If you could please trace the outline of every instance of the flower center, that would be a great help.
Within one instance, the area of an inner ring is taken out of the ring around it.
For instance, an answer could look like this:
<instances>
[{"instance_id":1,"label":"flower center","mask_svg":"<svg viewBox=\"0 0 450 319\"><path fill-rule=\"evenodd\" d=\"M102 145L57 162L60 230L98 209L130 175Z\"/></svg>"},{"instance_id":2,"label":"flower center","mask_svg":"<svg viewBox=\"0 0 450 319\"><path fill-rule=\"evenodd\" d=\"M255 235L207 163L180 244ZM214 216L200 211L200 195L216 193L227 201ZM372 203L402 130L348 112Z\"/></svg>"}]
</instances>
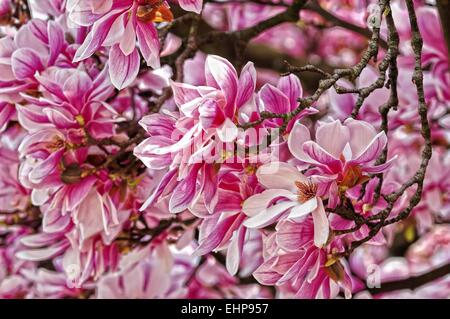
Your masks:
<instances>
[{"instance_id":1,"label":"flower center","mask_svg":"<svg viewBox=\"0 0 450 319\"><path fill-rule=\"evenodd\" d=\"M365 182L370 178L367 176L363 175L362 169L357 165L352 166L348 167L344 173L342 180L339 184L340 190L344 191L357 185Z\"/></svg>"},{"instance_id":2,"label":"flower center","mask_svg":"<svg viewBox=\"0 0 450 319\"><path fill-rule=\"evenodd\" d=\"M298 201L302 203L307 201L315 197L317 192L318 186L314 183L309 180L305 182L296 181L295 183L298 189Z\"/></svg>"},{"instance_id":3,"label":"flower center","mask_svg":"<svg viewBox=\"0 0 450 319\"><path fill-rule=\"evenodd\" d=\"M160 0L148 0L143 2L143 4L138 7L137 12L137 17L140 21L147 22L171 22L173 19L173 15L169 7L164 1Z\"/></svg>"}]
</instances>

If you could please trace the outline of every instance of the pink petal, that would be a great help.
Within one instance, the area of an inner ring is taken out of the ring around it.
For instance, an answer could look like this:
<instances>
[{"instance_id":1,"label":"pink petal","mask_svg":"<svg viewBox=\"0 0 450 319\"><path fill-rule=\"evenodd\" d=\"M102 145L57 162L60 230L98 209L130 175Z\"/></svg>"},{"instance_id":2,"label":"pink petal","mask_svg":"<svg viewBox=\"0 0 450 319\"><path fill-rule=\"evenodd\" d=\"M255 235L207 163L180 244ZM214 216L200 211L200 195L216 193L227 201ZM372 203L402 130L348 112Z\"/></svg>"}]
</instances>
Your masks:
<instances>
[{"instance_id":1,"label":"pink petal","mask_svg":"<svg viewBox=\"0 0 450 319\"><path fill-rule=\"evenodd\" d=\"M217 129L217 134L220 140L225 143L229 143L234 141L237 137L239 132L239 130L235 124L228 118L226 118L222 126L218 128Z\"/></svg>"},{"instance_id":2,"label":"pink petal","mask_svg":"<svg viewBox=\"0 0 450 319\"><path fill-rule=\"evenodd\" d=\"M236 100L236 104L237 108L239 108L249 101L253 95L256 85L256 70L252 62L248 62L244 67L241 72L239 80L237 96Z\"/></svg>"},{"instance_id":3,"label":"pink petal","mask_svg":"<svg viewBox=\"0 0 450 319\"><path fill-rule=\"evenodd\" d=\"M91 189L89 193L82 201L76 210L73 215L73 221L78 227L80 231L80 239L84 240L93 236L99 233L103 230L103 221L102 216L104 213L104 207L101 195L95 189Z\"/></svg>"},{"instance_id":4,"label":"pink petal","mask_svg":"<svg viewBox=\"0 0 450 319\"><path fill-rule=\"evenodd\" d=\"M23 80L29 78L33 78L36 72L40 71L44 69L44 67L39 56L37 52L31 49L27 48L22 48L15 51L12 56L12 69L15 75L18 80Z\"/></svg>"},{"instance_id":5,"label":"pink petal","mask_svg":"<svg viewBox=\"0 0 450 319\"><path fill-rule=\"evenodd\" d=\"M301 248L309 244L313 241L314 235L314 230L313 225L312 218L307 218L300 222L294 222L290 220L285 220L281 222L277 225L276 241L278 245L282 248L287 251L296 252Z\"/></svg>"},{"instance_id":6,"label":"pink petal","mask_svg":"<svg viewBox=\"0 0 450 319\"><path fill-rule=\"evenodd\" d=\"M132 15L128 17L128 21L127 21L124 32L120 40L120 48L124 55L128 56L129 55L135 50L136 46L136 35L135 24L136 16Z\"/></svg>"},{"instance_id":7,"label":"pink petal","mask_svg":"<svg viewBox=\"0 0 450 319\"><path fill-rule=\"evenodd\" d=\"M78 126L77 122L72 118L71 118L70 114L64 114L65 112L64 113L58 110L50 108L44 108L42 111L48 118L50 122L54 124L57 128L63 129L74 128ZM64 109L61 110L64 111Z\"/></svg>"},{"instance_id":8,"label":"pink petal","mask_svg":"<svg viewBox=\"0 0 450 319\"><path fill-rule=\"evenodd\" d=\"M202 10L203 0L178 0L178 2L180 6L183 10L194 12L198 14L200 14L201 10Z\"/></svg>"},{"instance_id":9,"label":"pink petal","mask_svg":"<svg viewBox=\"0 0 450 319\"><path fill-rule=\"evenodd\" d=\"M226 218L219 222L210 233L208 236L203 239L198 248L194 251L195 256L200 256L206 254L210 252L214 249L219 246L219 245L223 240L228 231L235 221L239 216L238 213L237 215L233 215Z\"/></svg>"},{"instance_id":10,"label":"pink petal","mask_svg":"<svg viewBox=\"0 0 450 319\"><path fill-rule=\"evenodd\" d=\"M174 100L177 106L181 107L183 105L197 98L200 98L201 96L196 86L190 85L190 84L175 82L171 82L171 87L173 91Z\"/></svg>"},{"instance_id":11,"label":"pink petal","mask_svg":"<svg viewBox=\"0 0 450 319\"><path fill-rule=\"evenodd\" d=\"M340 121L337 120L330 123L326 123L322 124L317 128L316 133L316 142L324 149L335 158L339 158L350 139L350 133L348 128L342 125Z\"/></svg>"},{"instance_id":12,"label":"pink petal","mask_svg":"<svg viewBox=\"0 0 450 319\"><path fill-rule=\"evenodd\" d=\"M310 132L308 128L299 122L296 122L289 135L288 140L288 146L291 153L298 159L302 161L306 162L310 161L310 157L303 151L303 144L307 141L311 140Z\"/></svg>"},{"instance_id":13,"label":"pink petal","mask_svg":"<svg viewBox=\"0 0 450 319\"><path fill-rule=\"evenodd\" d=\"M259 96L262 102L262 107L261 111L265 111L277 113L286 113L290 111L290 103L286 95L277 88L269 84L265 84L261 89L259 93Z\"/></svg>"},{"instance_id":14,"label":"pink petal","mask_svg":"<svg viewBox=\"0 0 450 319\"><path fill-rule=\"evenodd\" d=\"M112 47L110 54L110 71L111 81L116 88L120 90L130 85L136 78L139 72L140 64L140 59L138 51L135 49L130 55L126 56L121 51L118 44L117 44Z\"/></svg>"},{"instance_id":15,"label":"pink petal","mask_svg":"<svg viewBox=\"0 0 450 319\"><path fill-rule=\"evenodd\" d=\"M54 245L46 248L33 250L23 250L16 253L16 257L20 259L31 261L42 261L47 260L59 255L65 251L71 244L66 240L65 241L61 241Z\"/></svg>"},{"instance_id":16,"label":"pink petal","mask_svg":"<svg viewBox=\"0 0 450 319\"><path fill-rule=\"evenodd\" d=\"M222 109L216 101L212 99L204 99L198 107L199 117L203 129L213 128L218 126L223 123L225 119L225 115L223 113Z\"/></svg>"},{"instance_id":17,"label":"pink petal","mask_svg":"<svg viewBox=\"0 0 450 319\"><path fill-rule=\"evenodd\" d=\"M63 87L64 94L71 105L75 107L79 112L84 105L86 97L87 97L89 92L93 89L93 84L91 78L84 72L76 71L64 82Z\"/></svg>"},{"instance_id":18,"label":"pink petal","mask_svg":"<svg viewBox=\"0 0 450 319\"><path fill-rule=\"evenodd\" d=\"M350 134L350 141L349 141L352 152L352 157L355 158L360 155L373 139L377 134L373 126L366 122L351 119L347 119L344 124L349 128Z\"/></svg>"},{"instance_id":19,"label":"pink petal","mask_svg":"<svg viewBox=\"0 0 450 319\"><path fill-rule=\"evenodd\" d=\"M200 168L199 164L193 166L186 178L180 182L178 184L175 188L169 202L169 211L172 213L180 213L187 209L190 205L195 197L196 189L196 183L198 172Z\"/></svg>"},{"instance_id":20,"label":"pink petal","mask_svg":"<svg viewBox=\"0 0 450 319\"><path fill-rule=\"evenodd\" d=\"M68 203L67 208L69 211L73 211L86 197L96 182L97 181L96 177L92 176L90 176L85 178L77 184L76 185L72 185L69 191L67 196L68 198Z\"/></svg>"},{"instance_id":21,"label":"pink petal","mask_svg":"<svg viewBox=\"0 0 450 319\"><path fill-rule=\"evenodd\" d=\"M163 192L165 188L176 175L178 171L177 169L173 169L165 174L152 194L141 207L140 211L146 210L145 209L153 204L159 197Z\"/></svg>"},{"instance_id":22,"label":"pink petal","mask_svg":"<svg viewBox=\"0 0 450 319\"><path fill-rule=\"evenodd\" d=\"M112 11L95 22L92 29L83 43L79 48L76 53L74 58L74 62L79 62L91 56L103 43L106 39L111 28L116 19L123 13L124 9L120 8Z\"/></svg>"},{"instance_id":23,"label":"pink petal","mask_svg":"<svg viewBox=\"0 0 450 319\"><path fill-rule=\"evenodd\" d=\"M342 165L341 161L337 159L330 154L320 146L316 142L308 141L303 144L303 149L304 153L308 155L311 159L317 162L317 164L322 164L326 166L333 172L337 172L342 169Z\"/></svg>"},{"instance_id":24,"label":"pink petal","mask_svg":"<svg viewBox=\"0 0 450 319\"><path fill-rule=\"evenodd\" d=\"M364 164L372 161L379 157L387 143L387 138L385 133L384 132L380 132L380 133L376 135L366 148L355 158L350 161L353 163Z\"/></svg>"},{"instance_id":25,"label":"pink petal","mask_svg":"<svg viewBox=\"0 0 450 319\"><path fill-rule=\"evenodd\" d=\"M391 167L396 159L398 158L398 155L395 155L394 157L389 160L385 163L377 166L365 166L363 167L363 171L370 174L377 174L385 171Z\"/></svg>"},{"instance_id":26,"label":"pink petal","mask_svg":"<svg viewBox=\"0 0 450 319\"><path fill-rule=\"evenodd\" d=\"M50 20L47 26L48 34L50 41L49 45L50 49L50 55L48 61L48 65L53 65L61 52L65 42L64 33L64 32L61 27L57 22Z\"/></svg>"},{"instance_id":27,"label":"pink petal","mask_svg":"<svg viewBox=\"0 0 450 319\"><path fill-rule=\"evenodd\" d=\"M160 46L159 38L155 27L150 23L144 23L138 22L136 31L139 44L140 50L144 58L148 65L155 69L160 67L160 58L159 60Z\"/></svg>"},{"instance_id":28,"label":"pink petal","mask_svg":"<svg viewBox=\"0 0 450 319\"><path fill-rule=\"evenodd\" d=\"M48 158L41 162L35 167L34 167L29 176L30 180L35 183L39 183L56 169L65 151L64 149L61 149L51 154Z\"/></svg>"},{"instance_id":29,"label":"pink petal","mask_svg":"<svg viewBox=\"0 0 450 319\"><path fill-rule=\"evenodd\" d=\"M274 286L277 282L282 276L274 270L273 266L274 262L276 262L277 257L272 257L266 261L260 266L256 269L253 275L256 280L263 285Z\"/></svg>"},{"instance_id":30,"label":"pink petal","mask_svg":"<svg viewBox=\"0 0 450 319\"><path fill-rule=\"evenodd\" d=\"M290 74L290 75L282 77L280 79L277 86L279 90L285 94L288 98L290 105L290 110L294 110L297 106L298 105L298 101L297 100L303 96L303 91L299 78L293 74Z\"/></svg>"},{"instance_id":31,"label":"pink petal","mask_svg":"<svg viewBox=\"0 0 450 319\"><path fill-rule=\"evenodd\" d=\"M205 72L206 80L208 85L216 88L221 90L224 94L226 101L226 105L224 109L225 115L230 118L233 118L235 111L235 104L237 93L238 78L235 70L232 64L225 59L221 57L213 55L209 55L206 60L205 65Z\"/></svg>"}]
</instances>

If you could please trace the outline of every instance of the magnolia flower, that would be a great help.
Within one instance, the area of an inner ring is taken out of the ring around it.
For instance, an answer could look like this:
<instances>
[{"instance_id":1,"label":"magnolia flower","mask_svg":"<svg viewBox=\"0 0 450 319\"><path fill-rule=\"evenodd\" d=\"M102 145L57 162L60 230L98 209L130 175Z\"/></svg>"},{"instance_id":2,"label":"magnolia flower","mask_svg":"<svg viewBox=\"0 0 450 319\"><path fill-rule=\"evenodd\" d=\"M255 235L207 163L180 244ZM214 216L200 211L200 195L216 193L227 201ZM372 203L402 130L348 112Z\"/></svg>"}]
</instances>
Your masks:
<instances>
[{"instance_id":1,"label":"magnolia flower","mask_svg":"<svg viewBox=\"0 0 450 319\"><path fill-rule=\"evenodd\" d=\"M347 119L343 124L338 120L330 122L321 122L316 131L316 142L312 141L307 127L297 121L288 139L288 145L291 152L295 157L303 162L313 165L316 169L316 173L329 179L330 183L329 188L330 195L329 206L334 208L338 201L338 191L344 191L368 180L368 174L376 174L387 170L392 164L396 157L395 156L383 164L379 165L374 164L375 160L379 157L387 143L387 138L384 132L377 133L372 125L366 122L351 119Z\"/></svg>"},{"instance_id":2,"label":"magnolia flower","mask_svg":"<svg viewBox=\"0 0 450 319\"><path fill-rule=\"evenodd\" d=\"M152 169L170 168L153 194L143 206L142 210L149 206L159 199L163 193L168 194L169 189L174 191L170 193L169 210L173 213L180 213L189 208L196 198L204 198L210 211L217 202L217 176L214 163L229 155L221 152L214 152L217 146L232 145L238 136L237 119L240 109L246 104L252 101L256 84L256 72L252 62L247 63L243 68L239 78L234 67L225 59L218 56L209 55L205 63L205 76L207 86L195 86L183 83L172 82L175 103L179 108L181 114L172 113L148 115L140 121L141 125L151 136L135 148L134 153L148 167ZM200 187L195 188L198 180Z\"/></svg>"},{"instance_id":3,"label":"magnolia flower","mask_svg":"<svg viewBox=\"0 0 450 319\"><path fill-rule=\"evenodd\" d=\"M244 213L250 217L250 218L243 222L245 226L251 228L261 228L269 225L280 219L284 214L290 219L297 219L305 216L311 213L314 220L314 242L317 247L322 247L327 243L329 235L329 222L320 196L323 196L323 188L318 186L324 181L318 176L306 177L295 168L283 162L276 162L262 165L256 173L258 181L267 189L261 193L252 196L245 201L242 208Z\"/></svg>"},{"instance_id":4,"label":"magnolia flower","mask_svg":"<svg viewBox=\"0 0 450 319\"><path fill-rule=\"evenodd\" d=\"M329 252L342 248L338 243L332 242L327 250L316 247L313 243L313 237L315 237L315 232L313 222L310 217L306 217L299 223L288 220L281 221L276 227L277 232L273 236L273 253L266 257L265 261L253 274L256 279L263 285L289 286L289 289L296 298L332 298L337 296L340 287L344 289L345 295L348 299L351 295L352 287L352 282L345 265L340 260L333 257Z\"/></svg>"},{"instance_id":5,"label":"magnolia flower","mask_svg":"<svg viewBox=\"0 0 450 319\"><path fill-rule=\"evenodd\" d=\"M155 69L160 67L159 55L160 47L158 35L154 23L165 21L169 22L174 18L166 2L151 0L128 0L122 1L100 0L68 0L67 7L69 14L69 19L78 26L92 27L82 44L78 49L74 58L74 62L79 62L93 55L101 46L110 47L109 59L111 80L116 88L121 89L128 86L134 81L138 74L140 66L140 57L138 48L148 65Z\"/></svg>"},{"instance_id":6,"label":"magnolia flower","mask_svg":"<svg viewBox=\"0 0 450 319\"><path fill-rule=\"evenodd\" d=\"M16 103L21 101L20 93L37 91L38 82L35 77L36 73L42 72L48 68L55 65L67 67L70 62L66 56L67 43L65 41L63 29L56 21L45 21L38 19L33 19L18 30L14 37L6 36L0 39L0 71L2 75L0 82L0 101L4 101L10 103Z\"/></svg>"}]
</instances>

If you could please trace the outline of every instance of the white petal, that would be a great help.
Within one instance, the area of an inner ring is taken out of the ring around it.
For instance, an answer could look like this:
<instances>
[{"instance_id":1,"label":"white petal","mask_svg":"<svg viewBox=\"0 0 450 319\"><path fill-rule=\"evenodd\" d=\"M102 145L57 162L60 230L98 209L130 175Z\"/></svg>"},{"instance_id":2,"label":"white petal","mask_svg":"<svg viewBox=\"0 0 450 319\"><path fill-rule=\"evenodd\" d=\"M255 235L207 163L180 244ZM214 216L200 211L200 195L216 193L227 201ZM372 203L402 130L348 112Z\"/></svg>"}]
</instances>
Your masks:
<instances>
[{"instance_id":1,"label":"white petal","mask_svg":"<svg viewBox=\"0 0 450 319\"><path fill-rule=\"evenodd\" d=\"M315 197L301 204L294 207L289 215L290 220L291 219L295 218L302 217L312 212L317 208L319 200Z\"/></svg>"},{"instance_id":2,"label":"white petal","mask_svg":"<svg viewBox=\"0 0 450 319\"><path fill-rule=\"evenodd\" d=\"M264 186L269 189L277 188L280 189L293 190L295 187L295 181L304 181L305 177L295 168L287 163L279 162L271 162L263 165L259 167L256 173L259 182Z\"/></svg>"},{"instance_id":3,"label":"white petal","mask_svg":"<svg viewBox=\"0 0 450 319\"><path fill-rule=\"evenodd\" d=\"M296 205L297 203L293 201L287 201L274 205L258 214L248 219L244 222L244 226L251 228L262 228L269 225L275 221L278 216L288 209Z\"/></svg>"},{"instance_id":4,"label":"white petal","mask_svg":"<svg viewBox=\"0 0 450 319\"><path fill-rule=\"evenodd\" d=\"M314 224L314 242L317 247L323 247L327 243L329 235L329 223L322 201L318 199L318 205L316 209L312 213Z\"/></svg>"}]
</instances>

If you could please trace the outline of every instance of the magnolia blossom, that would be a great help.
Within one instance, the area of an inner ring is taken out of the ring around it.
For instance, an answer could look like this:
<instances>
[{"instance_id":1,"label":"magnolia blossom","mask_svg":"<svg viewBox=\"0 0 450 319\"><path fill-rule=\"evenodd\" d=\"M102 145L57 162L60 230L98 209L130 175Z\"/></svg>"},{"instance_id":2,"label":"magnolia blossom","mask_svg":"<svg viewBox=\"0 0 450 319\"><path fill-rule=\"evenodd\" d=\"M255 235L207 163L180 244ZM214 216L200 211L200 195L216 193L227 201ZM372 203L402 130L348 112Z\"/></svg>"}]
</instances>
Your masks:
<instances>
[{"instance_id":1,"label":"magnolia blossom","mask_svg":"<svg viewBox=\"0 0 450 319\"><path fill-rule=\"evenodd\" d=\"M326 195L323 192L323 187L319 187L321 180L321 176L306 177L295 168L287 164L281 162L279 163L271 163L261 166L256 173L258 181L267 189L261 193L253 196L246 200L243 206L243 212L251 217L245 221L244 225L248 227L264 227L273 223L281 217L285 212L289 211L286 218L293 219L301 218L311 213L314 220L314 242L317 247L322 247L327 243L329 235L329 223L322 200L320 196Z\"/></svg>"},{"instance_id":2,"label":"magnolia blossom","mask_svg":"<svg viewBox=\"0 0 450 319\"><path fill-rule=\"evenodd\" d=\"M387 170L393 163L395 157L380 165L374 165L375 160L380 156L387 142L387 138L384 132L377 133L372 125L366 122L349 119L342 124L339 120L320 123L316 131L316 141L312 141L307 127L297 121L288 139L289 149L296 158L315 167L315 173L329 179L329 201L328 206L335 207L339 199L338 194L366 181L369 174L376 174Z\"/></svg>"},{"instance_id":3,"label":"magnolia blossom","mask_svg":"<svg viewBox=\"0 0 450 319\"><path fill-rule=\"evenodd\" d=\"M355 0L313 1L91 0L0 0L0 298L116 299L121 298L179 299L292 298L444 298L450 297L449 255L450 185L450 90L449 52L441 1L369 1Z\"/></svg>"},{"instance_id":4,"label":"magnolia blossom","mask_svg":"<svg viewBox=\"0 0 450 319\"><path fill-rule=\"evenodd\" d=\"M341 287L343 288L347 297L349 297L352 291L352 282L347 269L339 260L329 256L326 251L313 245L313 239L315 232L311 218L307 217L298 223L287 220L280 222L277 226L277 231L273 236L269 243L272 247L273 254L269 254L261 266L254 273L256 279L264 285L288 286L285 288L295 297L308 299L320 297L325 298L329 298L337 295ZM331 243L328 249L337 248L338 243Z\"/></svg>"},{"instance_id":5,"label":"magnolia blossom","mask_svg":"<svg viewBox=\"0 0 450 319\"><path fill-rule=\"evenodd\" d=\"M116 88L121 89L128 86L135 80L140 68L140 57L138 48L148 65L154 68L159 68L160 64L159 59L160 44L154 22L170 21L174 18L167 4L156 1L137 0L119 1L104 0L98 1L85 0L81 1L68 1L67 7L69 12L69 19L74 23L82 27L92 27L86 38L75 54L74 62L79 62L91 56L102 46L111 47L109 55L111 80Z\"/></svg>"}]
</instances>

